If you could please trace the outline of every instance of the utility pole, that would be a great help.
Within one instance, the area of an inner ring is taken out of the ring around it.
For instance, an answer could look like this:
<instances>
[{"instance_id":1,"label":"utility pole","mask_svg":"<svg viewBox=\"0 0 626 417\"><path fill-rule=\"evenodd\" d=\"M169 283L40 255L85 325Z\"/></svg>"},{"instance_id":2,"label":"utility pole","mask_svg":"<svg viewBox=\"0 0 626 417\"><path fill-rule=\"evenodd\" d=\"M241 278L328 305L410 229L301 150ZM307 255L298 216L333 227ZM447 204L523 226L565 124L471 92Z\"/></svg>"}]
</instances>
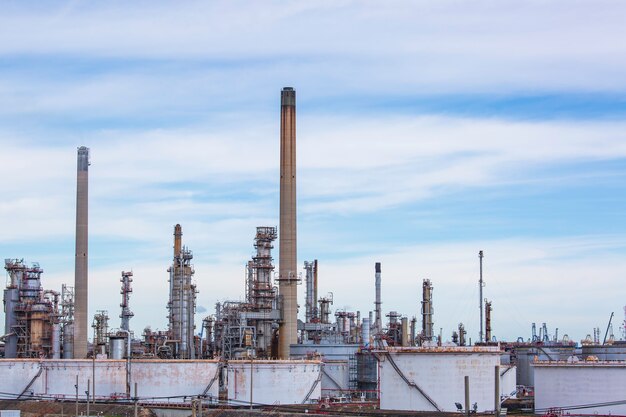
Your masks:
<instances>
[{"instance_id":1,"label":"utility pole","mask_svg":"<svg viewBox=\"0 0 626 417\"><path fill-rule=\"evenodd\" d=\"M137 387L137 382L135 382L134 387L134 417L137 417L138 415L138 406Z\"/></svg>"},{"instance_id":2,"label":"utility pole","mask_svg":"<svg viewBox=\"0 0 626 417\"><path fill-rule=\"evenodd\" d=\"M75 388L76 394L76 405L75 416L78 417L78 378L79 378L77 373L76 378Z\"/></svg>"},{"instance_id":3,"label":"utility pole","mask_svg":"<svg viewBox=\"0 0 626 417\"><path fill-rule=\"evenodd\" d=\"M484 285L483 280L483 252L481 249L478 254L479 258L480 271L479 284L479 297L480 319L480 324L479 341L483 341L483 289Z\"/></svg>"},{"instance_id":4,"label":"utility pole","mask_svg":"<svg viewBox=\"0 0 626 417\"><path fill-rule=\"evenodd\" d=\"M87 407L86 411L87 417L91 416L90 415L90 390L91 382L88 378L87 385L87 390L85 391L86 395L87 403Z\"/></svg>"}]
</instances>

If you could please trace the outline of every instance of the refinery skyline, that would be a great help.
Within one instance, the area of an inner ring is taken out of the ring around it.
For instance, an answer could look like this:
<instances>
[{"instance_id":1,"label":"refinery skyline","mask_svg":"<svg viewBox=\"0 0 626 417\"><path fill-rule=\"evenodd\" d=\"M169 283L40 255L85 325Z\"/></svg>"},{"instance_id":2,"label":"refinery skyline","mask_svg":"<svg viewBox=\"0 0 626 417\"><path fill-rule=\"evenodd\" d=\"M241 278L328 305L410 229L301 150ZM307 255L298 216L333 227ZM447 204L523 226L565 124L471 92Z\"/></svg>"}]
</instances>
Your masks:
<instances>
[{"instance_id":1,"label":"refinery skyline","mask_svg":"<svg viewBox=\"0 0 626 417\"><path fill-rule=\"evenodd\" d=\"M626 115L625 46L621 44L623 6L612 4L556 2L546 5L520 3L517 8L482 2L467 10L452 2L379 5L374 3L256 4L225 2L176 6L163 3L89 5L80 3L0 4L0 37L12 41L0 43L0 172L5 198L1 206L1 256L41 263L44 288L59 290L62 283L74 284L74 261L76 146L90 147L89 323L96 310L108 309L114 327L119 327L120 272L134 272L130 327L139 335L145 326L166 328L167 282L174 224L182 224L184 242L194 253L199 308L196 321L213 312L215 301L243 298L245 265L252 253L256 226L278 226L279 90L292 85L298 92L298 266L318 258L320 296L333 291L336 309L360 310L363 317L374 308L374 262L382 262L382 309L419 317L422 279L432 280L435 330L446 340L461 321L474 342L478 334L478 250L485 251L485 297L493 302L493 333L500 339L529 338L532 321L579 341L598 326L604 332L611 311L616 337L623 319L621 285L626 268L625 182L626 172ZM304 314L304 286L298 288L301 318Z\"/></svg>"}]
</instances>

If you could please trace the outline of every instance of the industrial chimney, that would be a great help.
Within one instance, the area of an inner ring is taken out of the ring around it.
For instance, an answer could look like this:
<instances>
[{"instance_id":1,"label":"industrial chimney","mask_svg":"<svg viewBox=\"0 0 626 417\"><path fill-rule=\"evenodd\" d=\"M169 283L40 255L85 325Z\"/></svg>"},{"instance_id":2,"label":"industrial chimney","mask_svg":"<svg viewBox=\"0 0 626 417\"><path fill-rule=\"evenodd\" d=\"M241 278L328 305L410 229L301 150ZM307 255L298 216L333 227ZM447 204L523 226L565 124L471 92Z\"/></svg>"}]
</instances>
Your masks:
<instances>
[{"instance_id":1,"label":"industrial chimney","mask_svg":"<svg viewBox=\"0 0 626 417\"><path fill-rule=\"evenodd\" d=\"M77 189L76 212L76 235L75 258L75 292L74 333L74 358L81 359L87 357L88 343L88 168L90 164L89 157L89 148L82 146L77 149Z\"/></svg>"},{"instance_id":2,"label":"industrial chimney","mask_svg":"<svg viewBox=\"0 0 626 417\"><path fill-rule=\"evenodd\" d=\"M282 303L282 321L279 328L279 339L278 356L282 359L288 359L290 354L290 345L297 343L297 235L296 212L296 121L295 90L290 87L284 87L281 93L280 155L280 215L279 238L279 292Z\"/></svg>"}]
</instances>

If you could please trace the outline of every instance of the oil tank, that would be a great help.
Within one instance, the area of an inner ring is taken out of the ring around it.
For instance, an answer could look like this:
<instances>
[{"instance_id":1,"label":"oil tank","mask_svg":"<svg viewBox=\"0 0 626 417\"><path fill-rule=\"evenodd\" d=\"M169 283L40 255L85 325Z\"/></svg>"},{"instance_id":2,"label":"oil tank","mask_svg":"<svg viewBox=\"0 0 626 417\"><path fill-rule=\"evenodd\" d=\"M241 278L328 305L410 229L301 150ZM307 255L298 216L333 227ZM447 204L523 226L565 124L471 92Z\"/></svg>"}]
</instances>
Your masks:
<instances>
[{"instance_id":1,"label":"oil tank","mask_svg":"<svg viewBox=\"0 0 626 417\"><path fill-rule=\"evenodd\" d=\"M125 355L125 342L126 338L123 336L109 336L109 350L111 359L124 359Z\"/></svg>"},{"instance_id":2,"label":"oil tank","mask_svg":"<svg viewBox=\"0 0 626 417\"><path fill-rule=\"evenodd\" d=\"M582 358L585 359L591 356L597 357L601 361L626 361L626 342L622 341L617 341L612 344L600 345L583 345L581 349L582 351Z\"/></svg>"}]
</instances>

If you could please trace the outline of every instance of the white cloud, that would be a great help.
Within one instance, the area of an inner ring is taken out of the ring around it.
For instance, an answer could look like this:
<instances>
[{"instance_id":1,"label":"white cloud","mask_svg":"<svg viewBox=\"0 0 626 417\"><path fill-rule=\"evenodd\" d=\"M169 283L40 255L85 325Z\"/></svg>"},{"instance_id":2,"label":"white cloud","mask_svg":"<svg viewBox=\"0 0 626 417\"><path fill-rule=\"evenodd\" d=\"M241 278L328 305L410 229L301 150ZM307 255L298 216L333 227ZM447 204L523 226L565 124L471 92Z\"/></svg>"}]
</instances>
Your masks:
<instances>
[{"instance_id":1,"label":"white cloud","mask_svg":"<svg viewBox=\"0 0 626 417\"><path fill-rule=\"evenodd\" d=\"M7 55L52 55L108 58L205 60L230 63L257 61L268 64L273 79L297 80L318 86L317 92L329 95L339 87L344 91L389 93L418 92L518 91L531 89L601 91L624 90L625 46L616 40L623 37L623 5L615 2L524 2L500 4L484 1L461 6L455 1L423 2L405 3L353 2L320 2L304 5L299 2L274 2L259 4L232 2L172 4L166 3L134 4L120 3L39 9L4 6L0 24L0 53ZM251 73L260 70L257 66L230 79L246 85L263 83Z\"/></svg>"}]
</instances>

